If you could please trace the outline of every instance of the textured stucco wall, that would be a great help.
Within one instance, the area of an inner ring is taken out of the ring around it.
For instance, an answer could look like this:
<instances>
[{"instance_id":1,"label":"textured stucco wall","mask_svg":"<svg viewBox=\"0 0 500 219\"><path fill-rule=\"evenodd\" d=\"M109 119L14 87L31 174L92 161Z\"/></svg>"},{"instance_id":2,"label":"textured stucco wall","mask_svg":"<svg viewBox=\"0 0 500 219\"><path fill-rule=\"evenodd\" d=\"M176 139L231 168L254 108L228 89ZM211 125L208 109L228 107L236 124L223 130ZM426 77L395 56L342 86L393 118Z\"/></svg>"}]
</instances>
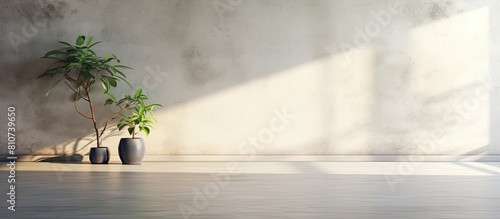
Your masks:
<instances>
[{"instance_id":1,"label":"textured stucco wall","mask_svg":"<svg viewBox=\"0 0 500 219\"><path fill-rule=\"evenodd\" d=\"M160 1L0 1L0 113L0 127L3 143L5 139L7 106L17 107L17 128L18 154L86 154L93 143L91 123L74 112L70 93L62 84L46 99L44 95L52 83L35 79L50 62L37 59L50 49L58 47L57 40L72 41L79 35L93 35L95 40L104 41L98 50L113 52L134 69L127 76L135 87L142 87L152 100L165 106L156 111L159 123L146 141L148 155L241 155L257 153L264 155L391 155L432 154L436 155L499 154L500 98L495 81L500 81L500 30L499 1L382 1L348 0L314 1L306 0L244 1L209 0ZM119 138L127 133L112 132L103 143L115 154ZM99 106L98 114L109 115L114 110ZM125 86L113 91L118 94L130 92ZM8 148L1 146L0 154L6 154Z\"/></svg>"}]
</instances>

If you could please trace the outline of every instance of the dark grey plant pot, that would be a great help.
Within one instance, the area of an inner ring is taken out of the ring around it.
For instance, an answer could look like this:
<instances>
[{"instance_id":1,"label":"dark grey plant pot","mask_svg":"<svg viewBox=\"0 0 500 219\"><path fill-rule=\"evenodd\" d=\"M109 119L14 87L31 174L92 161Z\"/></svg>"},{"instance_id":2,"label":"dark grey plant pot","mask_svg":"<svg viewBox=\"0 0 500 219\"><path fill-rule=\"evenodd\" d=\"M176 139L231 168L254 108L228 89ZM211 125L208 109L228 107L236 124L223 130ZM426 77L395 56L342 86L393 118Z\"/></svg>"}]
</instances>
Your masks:
<instances>
[{"instance_id":1,"label":"dark grey plant pot","mask_svg":"<svg viewBox=\"0 0 500 219\"><path fill-rule=\"evenodd\" d=\"M145 153L145 146L144 142L142 138L122 138L119 143L118 152L119 150L119 156L123 164L140 165L144 157Z\"/></svg>"},{"instance_id":2,"label":"dark grey plant pot","mask_svg":"<svg viewBox=\"0 0 500 219\"><path fill-rule=\"evenodd\" d=\"M94 164L108 164L110 157L110 155L108 147L92 147L90 151L89 158L91 163Z\"/></svg>"}]
</instances>

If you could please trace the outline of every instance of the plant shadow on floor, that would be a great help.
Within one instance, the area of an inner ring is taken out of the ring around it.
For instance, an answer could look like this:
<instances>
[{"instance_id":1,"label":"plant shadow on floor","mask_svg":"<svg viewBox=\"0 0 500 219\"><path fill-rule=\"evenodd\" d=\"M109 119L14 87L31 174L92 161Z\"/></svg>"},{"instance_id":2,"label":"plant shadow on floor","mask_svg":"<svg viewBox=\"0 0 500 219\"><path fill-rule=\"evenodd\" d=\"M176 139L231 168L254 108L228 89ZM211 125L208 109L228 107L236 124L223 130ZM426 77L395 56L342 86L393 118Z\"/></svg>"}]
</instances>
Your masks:
<instances>
[{"instance_id":1,"label":"plant shadow on floor","mask_svg":"<svg viewBox=\"0 0 500 219\"><path fill-rule=\"evenodd\" d=\"M46 158L42 158L37 160L37 162L43 162L62 163L82 163L83 159L83 156L79 154L75 154L71 155L62 155Z\"/></svg>"}]
</instances>

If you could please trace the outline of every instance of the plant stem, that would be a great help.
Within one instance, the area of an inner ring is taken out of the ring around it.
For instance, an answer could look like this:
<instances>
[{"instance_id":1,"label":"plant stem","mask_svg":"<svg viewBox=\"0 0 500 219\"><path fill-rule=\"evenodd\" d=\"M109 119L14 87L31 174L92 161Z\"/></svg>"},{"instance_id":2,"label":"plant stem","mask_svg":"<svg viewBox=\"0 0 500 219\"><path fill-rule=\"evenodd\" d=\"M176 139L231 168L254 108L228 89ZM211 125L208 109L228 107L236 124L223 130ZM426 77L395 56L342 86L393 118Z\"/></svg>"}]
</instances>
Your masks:
<instances>
[{"instance_id":1,"label":"plant stem","mask_svg":"<svg viewBox=\"0 0 500 219\"><path fill-rule=\"evenodd\" d=\"M82 116L88 119L92 119L92 117L86 115L81 112L78 108L77 104L77 100L75 100L75 105L74 105L77 112Z\"/></svg>"},{"instance_id":2,"label":"plant stem","mask_svg":"<svg viewBox=\"0 0 500 219\"><path fill-rule=\"evenodd\" d=\"M104 125L104 126L100 134L98 134L98 138L102 137L103 134L107 127L109 122L114 118L119 115L126 110L130 108L130 106L126 106L128 107L123 108L119 111L113 115L108 119Z\"/></svg>"},{"instance_id":3,"label":"plant stem","mask_svg":"<svg viewBox=\"0 0 500 219\"><path fill-rule=\"evenodd\" d=\"M101 144L99 132L97 125L97 123L95 117L94 109L92 101L90 96L89 87L86 87L85 90L86 91L88 100L91 113L91 117L94 127L96 135L97 141L97 147L101 147Z\"/></svg>"},{"instance_id":4,"label":"plant stem","mask_svg":"<svg viewBox=\"0 0 500 219\"><path fill-rule=\"evenodd\" d=\"M64 81L69 88L77 95L75 96L79 96L83 99L87 101L88 101L88 99L84 97L84 96L80 94L74 89L65 81ZM75 85L80 86L78 84Z\"/></svg>"}]
</instances>

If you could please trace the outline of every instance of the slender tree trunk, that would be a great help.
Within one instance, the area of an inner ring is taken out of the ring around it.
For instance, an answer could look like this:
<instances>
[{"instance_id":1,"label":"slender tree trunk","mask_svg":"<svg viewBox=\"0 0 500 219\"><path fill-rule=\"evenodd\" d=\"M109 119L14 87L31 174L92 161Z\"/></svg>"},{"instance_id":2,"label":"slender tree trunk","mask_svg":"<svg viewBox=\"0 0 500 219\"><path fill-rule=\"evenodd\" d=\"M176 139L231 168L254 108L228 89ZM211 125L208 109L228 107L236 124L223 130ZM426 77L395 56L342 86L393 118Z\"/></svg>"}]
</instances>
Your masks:
<instances>
[{"instance_id":1,"label":"slender tree trunk","mask_svg":"<svg viewBox=\"0 0 500 219\"><path fill-rule=\"evenodd\" d=\"M89 89L86 89L87 96L89 101L88 100L91 113L91 116L92 120L96 135L97 143L97 147L101 147L101 144L99 132L97 125L96 119L95 116L93 104L91 99Z\"/></svg>"}]
</instances>

